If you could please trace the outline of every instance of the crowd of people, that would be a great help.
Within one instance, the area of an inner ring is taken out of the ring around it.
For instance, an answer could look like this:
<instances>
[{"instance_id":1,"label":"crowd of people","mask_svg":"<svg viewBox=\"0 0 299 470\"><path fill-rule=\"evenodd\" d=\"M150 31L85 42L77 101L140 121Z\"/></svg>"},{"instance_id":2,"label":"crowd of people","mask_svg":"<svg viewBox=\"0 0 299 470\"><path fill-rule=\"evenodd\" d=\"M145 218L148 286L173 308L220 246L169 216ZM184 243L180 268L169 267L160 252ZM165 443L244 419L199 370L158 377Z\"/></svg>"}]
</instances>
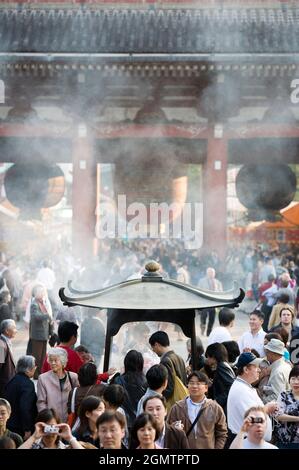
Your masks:
<instances>
[{"instance_id":1,"label":"crowd of people","mask_svg":"<svg viewBox=\"0 0 299 470\"><path fill-rule=\"evenodd\" d=\"M0 448L115 449L121 448L144 449L240 449L299 448L299 331L298 318L299 250L266 250L261 247L233 250L223 263L215 253L185 252L179 243L156 242L129 243L113 241L103 252L102 259L90 269L77 269L73 278L82 291L91 278L95 281L94 270L98 270L97 285L89 285L89 290L142 276L145 259L152 258L159 260L162 274L209 291L224 291L235 278L255 305L248 317L248 329L234 342L230 331L236 321L235 312L230 308L198 310L201 337L197 338L195 359L190 356L190 340L186 345L187 360L183 359L171 345L171 340L167 332L148 324L136 324L126 329L116 346L122 361L121 373L112 368L100 374L105 338L104 311L62 307L56 295L58 278L55 267L45 260L31 279L15 267L2 262L0 284L0 419ZM26 353L15 363L13 345L17 331L16 322L27 323L28 341ZM180 329L174 329L180 341Z\"/></svg>"},{"instance_id":2,"label":"crowd of people","mask_svg":"<svg viewBox=\"0 0 299 470\"><path fill-rule=\"evenodd\" d=\"M101 375L90 353L83 359L77 351L65 345L66 332L72 335L72 342L76 341L77 329L75 323L64 321L60 324L58 332L58 345L48 350L35 387L33 380L37 370L36 358L29 354L19 357L15 369L13 360L5 370L6 360L0 370L2 381L0 404L0 447L27 449L51 448L64 449L69 447L77 449L93 448L116 449L126 448L157 449L200 449L247 448L254 449L299 448L299 365L294 365L287 353L288 349L278 333L262 334L262 312L256 311L250 315L249 330L236 342L223 335L225 341L221 342L220 333L226 326L219 326L218 341L210 343L204 352L200 338L196 338L201 355L198 359L198 364L185 362L171 347L168 333L158 330L148 338L149 345L160 360L145 372L143 356L139 351L131 350L125 355L123 373L115 373L115 369ZM11 354L13 335L9 333L11 319L1 322L1 342L5 342ZM223 308L219 314L222 324L231 323L234 314L231 309ZM254 340L253 346L244 340L245 335ZM7 373L4 381L3 368Z\"/></svg>"}]
</instances>

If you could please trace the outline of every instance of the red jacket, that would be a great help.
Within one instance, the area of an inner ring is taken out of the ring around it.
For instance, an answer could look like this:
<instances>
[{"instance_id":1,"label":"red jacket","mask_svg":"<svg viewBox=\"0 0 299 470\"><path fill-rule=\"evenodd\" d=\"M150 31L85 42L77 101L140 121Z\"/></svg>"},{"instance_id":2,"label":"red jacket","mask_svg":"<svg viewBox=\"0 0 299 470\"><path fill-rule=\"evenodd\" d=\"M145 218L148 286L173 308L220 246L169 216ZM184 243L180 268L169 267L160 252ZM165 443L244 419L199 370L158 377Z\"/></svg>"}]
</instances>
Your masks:
<instances>
[{"instance_id":1,"label":"red jacket","mask_svg":"<svg viewBox=\"0 0 299 470\"><path fill-rule=\"evenodd\" d=\"M266 297L262 295L264 291L272 287L272 282L267 281L267 282L264 283L260 285L258 289L260 302L264 302L266 299Z\"/></svg>"},{"instance_id":2,"label":"red jacket","mask_svg":"<svg viewBox=\"0 0 299 470\"><path fill-rule=\"evenodd\" d=\"M79 368L85 363L83 361L77 352L68 347L61 345L57 346L67 351L68 359L68 361L65 369L72 372L78 373ZM44 361L42 369L42 373L47 372L51 369L46 356Z\"/></svg>"},{"instance_id":3,"label":"red jacket","mask_svg":"<svg viewBox=\"0 0 299 470\"><path fill-rule=\"evenodd\" d=\"M78 372L80 368L84 363L84 362L78 353L72 349L68 347L61 345L57 346L67 351L68 357L68 361L66 366L65 369L72 372L78 373ZM102 374L98 374L97 380L97 384L101 383L101 381L107 381L109 377L108 373L104 373ZM47 372L51 369L46 357L44 361L42 369L42 373Z\"/></svg>"}]
</instances>

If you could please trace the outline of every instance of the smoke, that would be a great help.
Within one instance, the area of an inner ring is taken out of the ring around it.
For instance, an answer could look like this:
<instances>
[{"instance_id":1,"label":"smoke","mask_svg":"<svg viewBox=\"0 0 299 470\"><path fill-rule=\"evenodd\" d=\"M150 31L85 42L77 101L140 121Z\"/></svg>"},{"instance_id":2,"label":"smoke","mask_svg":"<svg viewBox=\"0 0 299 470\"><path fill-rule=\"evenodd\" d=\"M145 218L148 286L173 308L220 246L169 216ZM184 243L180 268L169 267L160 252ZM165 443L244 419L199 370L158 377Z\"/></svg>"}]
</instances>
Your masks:
<instances>
[{"instance_id":1,"label":"smoke","mask_svg":"<svg viewBox=\"0 0 299 470\"><path fill-rule=\"evenodd\" d=\"M199 176L190 183L190 165L198 165L201 169L207 160L207 147L205 139L190 139L162 138L165 124L200 128L209 127L212 131L217 123L224 132L242 125L246 126L282 123L287 126L295 123L299 110L290 103L290 82L294 71L278 62L269 64L258 55L272 51L285 52L296 45L291 26L293 13L286 10L242 10L217 6L205 9L199 1L197 10L182 12L165 9L165 14L143 10L131 36L129 29L139 14L111 11L101 23L103 30L97 27L101 11L92 12L87 5L76 19L78 28L65 28L72 21L65 11L50 13L55 40L50 44L50 33L38 41L39 30L34 37L34 28L28 32L28 45L32 39L30 53L39 50L46 54L38 60L23 64L13 55L9 60L9 67L1 78L5 86L5 107L0 107L3 121L17 122L36 131L29 137L0 137L2 161L13 162L18 158L30 165L40 159L52 164L71 164L76 140L81 138L80 129L87 129L86 140L92 134L110 126L125 129L127 124L138 125L154 124L155 133L142 138L133 135L119 139L97 139L92 151L99 164L109 164L113 170L113 186L111 172L102 172L98 196L92 208L82 207L82 225L77 227L77 234L82 248L86 240L86 228L83 222L84 211L91 210L94 215L94 230L100 195L107 196L104 187L108 187L109 196L115 200L118 194L130 195L132 202L173 202L173 181L182 177L188 177L188 184L184 189L187 202L192 192L192 203L210 199L209 212L204 211L204 227L213 237L215 249L222 245L223 235L217 225L219 212L217 205L226 209L222 190L217 187L204 187L203 195ZM118 257L127 265L129 259L134 267L143 263L142 251L143 240L136 240L132 245L124 239L111 249L108 242L97 241L99 254L105 259L89 264L76 253L74 263L85 265L85 288L101 287L107 280L107 270L113 280L122 280L132 274L127 266L117 277ZM206 54L203 59L190 58L190 66L183 76L183 63L174 60L173 70L155 61L154 65L160 74L149 67L150 71L146 73L146 64L139 62L140 70L133 66L134 61L113 67L103 58L93 62L90 56L81 61L75 57L62 63L46 56L47 48L54 52L124 52L126 46L133 54L146 52L149 47L161 54L169 49L171 53ZM297 145L292 139L233 139L228 146L228 159L230 164L240 165L248 162L267 163L280 162L297 163ZM20 223L20 229L15 233L14 246L24 250L23 227ZM34 232L50 233L49 219L45 215ZM53 137L37 136L39 126L47 126ZM11 44L4 41L1 47L4 52L15 52ZM79 33L84 15L88 18L83 37ZM71 221L69 217L66 242L69 250ZM53 243L64 247L61 239L51 233ZM145 33L148 27L151 32L150 41L146 43ZM82 171L88 157L82 150ZM159 35L155 37L151 25L158 26ZM156 255L155 250L146 248L146 255ZM34 15L45 21L45 11ZM66 207L70 209L71 197L68 193ZM226 57L215 54L231 54ZM28 46L20 40L23 48ZM30 102L29 109L23 105ZM51 255L51 249L44 247ZM116 29L110 26L117 23Z\"/></svg>"}]
</instances>

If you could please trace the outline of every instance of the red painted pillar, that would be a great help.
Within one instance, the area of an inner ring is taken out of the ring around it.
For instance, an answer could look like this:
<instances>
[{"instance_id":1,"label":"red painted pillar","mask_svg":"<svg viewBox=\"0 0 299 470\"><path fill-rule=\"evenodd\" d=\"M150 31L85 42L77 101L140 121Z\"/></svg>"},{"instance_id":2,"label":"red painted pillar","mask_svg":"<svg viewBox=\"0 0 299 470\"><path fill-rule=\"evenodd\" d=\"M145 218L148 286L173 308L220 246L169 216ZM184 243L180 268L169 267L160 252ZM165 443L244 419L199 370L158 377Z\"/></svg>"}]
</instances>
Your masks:
<instances>
[{"instance_id":1,"label":"red painted pillar","mask_svg":"<svg viewBox=\"0 0 299 470\"><path fill-rule=\"evenodd\" d=\"M79 124L78 129L78 134L73 141L73 170L72 201L73 214L72 223L72 242L74 255L79 257L85 261L93 256L93 251L95 234L96 218L95 214L97 201L97 164L94 155L93 141L88 135L85 127Z\"/></svg>"},{"instance_id":2,"label":"red painted pillar","mask_svg":"<svg viewBox=\"0 0 299 470\"><path fill-rule=\"evenodd\" d=\"M204 246L209 250L215 250L221 258L225 257L227 238L227 147L227 140L221 136L224 131L216 128L212 135L208 138L207 149L207 155L206 160L203 166L203 203L204 225Z\"/></svg>"}]
</instances>

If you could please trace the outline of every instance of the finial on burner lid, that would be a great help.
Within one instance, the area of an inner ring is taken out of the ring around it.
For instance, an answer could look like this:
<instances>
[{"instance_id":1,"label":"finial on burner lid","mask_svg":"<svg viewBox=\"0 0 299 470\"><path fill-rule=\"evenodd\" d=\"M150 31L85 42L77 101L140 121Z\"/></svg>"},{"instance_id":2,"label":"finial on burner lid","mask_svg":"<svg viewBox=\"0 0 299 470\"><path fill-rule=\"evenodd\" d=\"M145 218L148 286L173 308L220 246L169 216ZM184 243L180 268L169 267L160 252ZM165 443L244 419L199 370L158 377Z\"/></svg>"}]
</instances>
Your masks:
<instances>
[{"instance_id":1,"label":"finial on burner lid","mask_svg":"<svg viewBox=\"0 0 299 470\"><path fill-rule=\"evenodd\" d=\"M150 260L145 266L146 271L149 272L156 272L160 270L160 264L153 260Z\"/></svg>"}]
</instances>

